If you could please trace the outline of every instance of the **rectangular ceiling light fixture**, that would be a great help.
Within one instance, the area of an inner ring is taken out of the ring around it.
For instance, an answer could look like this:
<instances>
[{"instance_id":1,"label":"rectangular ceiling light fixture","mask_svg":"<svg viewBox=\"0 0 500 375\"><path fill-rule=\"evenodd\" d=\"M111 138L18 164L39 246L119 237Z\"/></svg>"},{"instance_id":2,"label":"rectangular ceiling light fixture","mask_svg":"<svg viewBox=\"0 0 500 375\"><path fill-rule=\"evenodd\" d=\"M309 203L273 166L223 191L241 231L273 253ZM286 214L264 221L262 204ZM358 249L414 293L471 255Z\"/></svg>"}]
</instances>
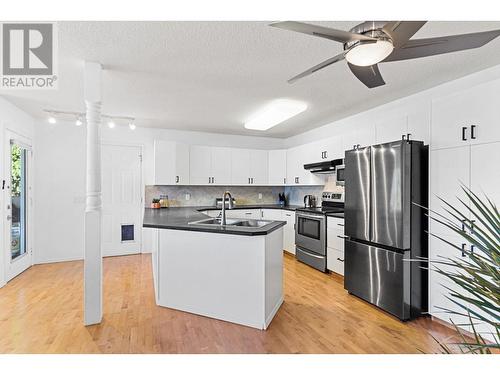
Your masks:
<instances>
[{"instance_id":1,"label":"rectangular ceiling light fixture","mask_svg":"<svg viewBox=\"0 0 500 375\"><path fill-rule=\"evenodd\" d=\"M271 102L261 110L254 115L250 120L246 122L244 126L248 129L264 131L297 115L307 109L307 104L301 101L286 99L276 99Z\"/></svg>"}]
</instances>

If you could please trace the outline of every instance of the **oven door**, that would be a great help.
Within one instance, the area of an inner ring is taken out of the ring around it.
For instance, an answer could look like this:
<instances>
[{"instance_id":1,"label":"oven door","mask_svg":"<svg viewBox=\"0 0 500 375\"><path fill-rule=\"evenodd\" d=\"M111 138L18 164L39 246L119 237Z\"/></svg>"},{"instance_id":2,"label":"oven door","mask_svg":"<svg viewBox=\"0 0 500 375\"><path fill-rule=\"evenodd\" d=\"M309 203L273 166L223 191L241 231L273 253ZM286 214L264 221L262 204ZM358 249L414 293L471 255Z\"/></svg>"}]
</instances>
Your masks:
<instances>
[{"instance_id":1,"label":"oven door","mask_svg":"<svg viewBox=\"0 0 500 375\"><path fill-rule=\"evenodd\" d=\"M326 223L326 217L323 215L317 215L298 212L296 214L296 223L295 242L297 247L300 247L314 253L321 255L326 255L326 239L325 235Z\"/></svg>"}]
</instances>

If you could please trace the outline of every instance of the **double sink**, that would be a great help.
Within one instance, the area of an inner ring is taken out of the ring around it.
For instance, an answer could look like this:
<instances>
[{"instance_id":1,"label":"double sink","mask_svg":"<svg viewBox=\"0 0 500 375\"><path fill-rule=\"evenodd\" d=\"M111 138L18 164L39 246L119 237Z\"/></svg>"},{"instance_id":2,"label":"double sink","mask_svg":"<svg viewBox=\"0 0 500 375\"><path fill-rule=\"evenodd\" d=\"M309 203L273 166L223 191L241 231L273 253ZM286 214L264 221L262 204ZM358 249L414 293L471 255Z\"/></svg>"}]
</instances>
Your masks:
<instances>
[{"instance_id":1,"label":"double sink","mask_svg":"<svg viewBox=\"0 0 500 375\"><path fill-rule=\"evenodd\" d=\"M235 219L226 219L226 226L247 227L256 228L260 228L273 222L271 221L261 220ZM221 218L209 218L187 223L193 225L201 225L218 226L222 226L222 222Z\"/></svg>"}]
</instances>

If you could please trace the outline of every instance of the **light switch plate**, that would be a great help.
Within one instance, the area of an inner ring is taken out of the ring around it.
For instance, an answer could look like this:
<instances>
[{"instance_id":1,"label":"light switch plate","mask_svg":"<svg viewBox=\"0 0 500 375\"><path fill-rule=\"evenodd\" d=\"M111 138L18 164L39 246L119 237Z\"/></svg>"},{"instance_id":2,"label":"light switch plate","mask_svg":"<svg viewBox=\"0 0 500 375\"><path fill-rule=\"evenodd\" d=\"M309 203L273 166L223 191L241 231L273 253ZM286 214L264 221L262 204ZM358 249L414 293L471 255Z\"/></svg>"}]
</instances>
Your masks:
<instances>
[{"instance_id":1,"label":"light switch plate","mask_svg":"<svg viewBox=\"0 0 500 375\"><path fill-rule=\"evenodd\" d=\"M190 200L190 193L186 193L185 196L185 200Z\"/></svg>"},{"instance_id":2,"label":"light switch plate","mask_svg":"<svg viewBox=\"0 0 500 375\"><path fill-rule=\"evenodd\" d=\"M261 200L262 200L262 193L259 193L258 195L258 199Z\"/></svg>"}]
</instances>

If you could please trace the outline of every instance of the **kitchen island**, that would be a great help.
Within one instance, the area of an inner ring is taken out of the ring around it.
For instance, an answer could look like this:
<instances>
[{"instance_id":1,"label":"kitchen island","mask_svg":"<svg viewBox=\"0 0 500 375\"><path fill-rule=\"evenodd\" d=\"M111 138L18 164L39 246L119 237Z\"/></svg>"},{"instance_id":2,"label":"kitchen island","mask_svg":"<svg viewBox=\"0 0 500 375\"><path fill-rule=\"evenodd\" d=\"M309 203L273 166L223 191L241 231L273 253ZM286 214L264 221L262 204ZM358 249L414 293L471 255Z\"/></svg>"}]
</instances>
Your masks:
<instances>
[{"instance_id":1,"label":"kitchen island","mask_svg":"<svg viewBox=\"0 0 500 375\"><path fill-rule=\"evenodd\" d=\"M246 225L223 225L193 223L212 218L198 211L204 208L188 207L162 209L145 209L143 227L152 228L154 232L154 242L152 254L152 261L156 303L162 306L266 330L283 301L283 221L246 221ZM235 224L239 221L233 219L231 223Z\"/></svg>"}]
</instances>

